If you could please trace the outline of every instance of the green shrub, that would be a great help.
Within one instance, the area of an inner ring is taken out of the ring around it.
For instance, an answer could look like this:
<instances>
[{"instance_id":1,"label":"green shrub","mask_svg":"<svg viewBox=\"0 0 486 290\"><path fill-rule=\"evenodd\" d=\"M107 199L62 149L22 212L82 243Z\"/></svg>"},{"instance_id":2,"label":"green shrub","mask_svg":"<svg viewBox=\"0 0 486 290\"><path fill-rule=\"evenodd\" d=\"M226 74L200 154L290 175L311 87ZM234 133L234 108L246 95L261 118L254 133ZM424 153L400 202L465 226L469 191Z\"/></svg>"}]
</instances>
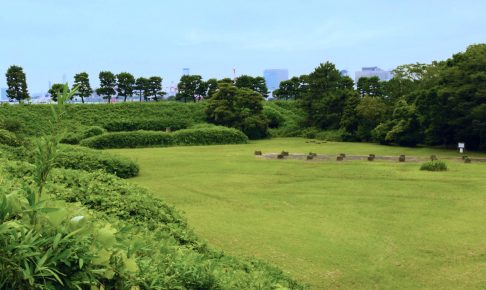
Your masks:
<instances>
[{"instance_id":1,"label":"green shrub","mask_svg":"<svg viewBox=\"0 0 486 290\"><path fill-rule=\"evenodd\" d=\"M101 135L105 133L107 131L103 128L98 126L92 126L85 129L81 132L70 132L66 133L60 141L60 143L62 143L74 145L79 144L80 141L91 137Z\"/></svg>"},{"instance_id":2,"label":"green shrub","mask_svg":"<svg viewBox=\"0 0 486 290\"><path fill-rule=\"evenodd\" d=\"M98 126L92 126L83 131L82 135L82 139L86 139L91 137L101 135L105 133L107 131L103 128Z\"/></svg>"},{"instance_id":3,"label":"green shrub","mask_svg":"<svg viewBox=\"0 0 486 290\"><path fill-rule=\"evenodd\" d=\"M278 128L284 121L284 116L276 109L270 106L264 106L263 111L264 116L267 118L268 122L268 127L271 128Z\"/></svg>"},{"instance_id":4,"label":"green shrub","mask_svg":"<svg viewBox=\"0 0 486 290\"><path fill-rule=\"evenodd\" d=\"M229 144L240 144L247 143L248 139L247 136L240 131L236 129L223 127L213 127L215 128L197 129L193 129L181 130L173 133L172 135L174 139L174 144L181 145L206 145Z\"/></svg>"},{"instance_id":5,"label":"green shrub","mask_svg":"<svg viewBox=\"0 0 486 290\"><path fill-rule=\"evenodd\" d=\"M22 127L22 123L15 119L10 118L6 118L0 122L0 128L11 132L15 132L16 133L21 131Z\"/></svg>"},{"instance_id":6,"label":"green shrub","mask_svg":"<svg viewBox=\"0 0 486 290\"><path fill-rule=\"evenodd\" d=\"M268 137L269 134L268 129L268 121L263 117L265 116L250 116L243 120L243 123L237 128L241 128L241 132L242 130L248 138L253 140L260 139Z\"/></svg>"},{"instance_id":7,"label":"green shrub","mask_svg":"<svg viewBox=\"0 0 486 290\"><path fill-rule=\"evenodd\" d=\"M106 134L86 139L81 141L80 145L87 147L98 149L115 148L155 147L165 147L175 145L205 145L228 144L237 144L246 143L248 139L241 131L235 129L223 127L212 127L214 128L196 129L190 129L180 130L173 133L150 131L120 132Z\"/></svg>"},{"instance_id":8,"label":"green shrub","mask_svg":"<svg viewBox=\"0 0 486 290\"><path fill-rule=\"evenodd\" d=\"M434 161L429 161L422 164L420 168L420 170L429 171L447 171L448 169L447 165L444 161L438 160L432 160Z\"/></svg>"},{"instance_id":9,"label":"green shrub","mask_svg":"<svg viewBox=\"0 0 486 290\"><path fill-rule=\"evenodd\" d=\"M15 147L21 146L22 144L21 140L13 133L9 131L2 129L0 129L0 144L2 144Z\"/></svg>"},{"instance_id":10,"label":"green shrub","mask_svg":"<svg viewBox=\"0 0 486 290\"><path fill-rule=\"evenodd\" d=\"M144 130L149 131L165 131L167 127L174 131L187 128L191 126L191 121L186 118L178 117L180 118L174 117L175 118L155 119L148 119L136 120L132 119L126 120L117 120L108 122L102 125L105 129L111 132L134 131Z\"/></svg>"},{"instance_id":11,"label":"green shrub","mask_svg":"<svg viewBox=\"0 0 486 290\"><path fill-rule=\"evenodd\" d=\"M118 132L101 135L82 140L79 145L97 149L116 148L125 148L148 147L164 147L173 145L173 139L170 133L151 131L135 131L133 132Z\"/></svg>"},{"instance_id":12,"label":"green shrub","mask_svg":"<svg viewBox=\"0 0 486 290\"><path fill-rule=\"evenodd\" d=\"M319 133L319 130L316 128L307 128L302 131L302 137L309 139L315 139Z\"/></svg>"}]
</instances>

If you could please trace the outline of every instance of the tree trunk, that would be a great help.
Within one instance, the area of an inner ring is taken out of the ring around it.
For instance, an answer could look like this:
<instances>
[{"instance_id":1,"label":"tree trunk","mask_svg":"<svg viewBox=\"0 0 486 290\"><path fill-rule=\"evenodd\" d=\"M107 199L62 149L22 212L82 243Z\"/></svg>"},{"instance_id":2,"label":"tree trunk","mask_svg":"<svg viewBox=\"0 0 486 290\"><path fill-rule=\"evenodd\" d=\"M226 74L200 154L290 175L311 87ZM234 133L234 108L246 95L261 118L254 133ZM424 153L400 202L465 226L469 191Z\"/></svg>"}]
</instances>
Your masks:
<instances>
[{"instance_id":1,"label":"tree trunk","mask_svg":"<svg viewBox=\"0 0 486 290\"><path fill-rule=\"evenodd\" d=\"M81 96L82 102L83 105L84 103L84 98L85 97Z\"/></svg>"}]
</instances>

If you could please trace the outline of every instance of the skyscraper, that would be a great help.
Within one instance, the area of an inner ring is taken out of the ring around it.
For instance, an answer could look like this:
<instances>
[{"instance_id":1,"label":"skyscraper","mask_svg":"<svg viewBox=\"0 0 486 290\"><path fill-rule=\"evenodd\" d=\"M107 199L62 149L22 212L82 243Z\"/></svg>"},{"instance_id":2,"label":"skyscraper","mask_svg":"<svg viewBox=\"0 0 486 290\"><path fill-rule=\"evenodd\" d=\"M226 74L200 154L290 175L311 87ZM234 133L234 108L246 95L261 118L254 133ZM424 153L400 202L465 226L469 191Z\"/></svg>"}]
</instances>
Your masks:
<instances>
[{"instance_id":1,"label":"skyscraper","mask_svg":"<svg viewBox=\"0 0 486 290\"><path fill-rule=\"evenodd\" d=\"M274 91L274 90L279 88L280 82L287 80L288 80L288 70L286 69L268 69L264 70L264 77L266 84L267 87L270 92Z\"/></svg>"},{"instance_id":2,"label":"skyscraper","mask_svg":"<svg viewBox=\"0 0 486 290\"><path fill-rule=\"evenodd\" d=\"M374 67L363 67L361 71L359 71L355 72L355 82L357 83L360 78L365 77L377 77L382 81L386 81L390 80L393 76L391 71L385 71L376 66Z\"/></svg>"}]
</instances>

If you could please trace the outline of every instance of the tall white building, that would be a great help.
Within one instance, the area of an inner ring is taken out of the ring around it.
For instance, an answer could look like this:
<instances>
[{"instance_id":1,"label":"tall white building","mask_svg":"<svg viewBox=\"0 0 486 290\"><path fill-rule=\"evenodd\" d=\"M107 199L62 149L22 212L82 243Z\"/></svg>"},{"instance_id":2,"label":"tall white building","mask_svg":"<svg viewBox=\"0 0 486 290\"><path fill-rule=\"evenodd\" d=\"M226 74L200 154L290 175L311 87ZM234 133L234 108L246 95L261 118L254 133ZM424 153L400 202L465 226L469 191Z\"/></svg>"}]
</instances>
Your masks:
<instances>
[{"instance_id":1,"label":"tall white building","mask_svg":"<svg viewBox=\"0 0 486 290\"><path fill-rule=\"evenodd\" d=\"M376 67L363 67L361 71L359 71L355 72L355 83L357 83L360 78L365 77L377 77L382 81L386 81L390 80L393 76L391 71L387 71L383 70L378 67L374 66Z\"/></svg>"},{"instance_id":2,"label":"tall white building","mask_svg":"<svg viewBox=\"0 0 486 290\"><path fill-rule=\"evenodd\" d=\"M280 82L284 81L289 79L288 74L288 70L286 69L267 69L265 70L264 71L264 77L266 85L269 91L271 92L279 88Z\"/></svg>"}]
</instances>

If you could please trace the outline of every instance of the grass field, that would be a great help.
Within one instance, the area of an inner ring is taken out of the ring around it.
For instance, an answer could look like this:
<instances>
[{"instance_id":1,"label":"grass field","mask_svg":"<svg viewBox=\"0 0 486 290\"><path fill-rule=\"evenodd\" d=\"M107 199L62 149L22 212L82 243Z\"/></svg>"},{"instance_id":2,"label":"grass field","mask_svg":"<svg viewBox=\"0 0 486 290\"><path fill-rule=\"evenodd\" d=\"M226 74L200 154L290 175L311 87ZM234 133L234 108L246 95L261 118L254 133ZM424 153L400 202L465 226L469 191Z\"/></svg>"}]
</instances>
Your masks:
<instances>
[{"instance_id":1,"label":"grass field","mask_svg":"<svg viewBox=\"0 0 486 290\"><path fill-rule=\"evenodd\" d=\"M456 152L423 148L414 149L353 143L332 143L318 144L306 143L303 138L258 141L242 145L114 150L109 151L135 159L141 166L141 175L131 180L150 189L155 195L168 201L184 212L194 230L213 246L233 255L252 256L271 262L314 289L471 289L486 288L486 163L463 164L449 160L447 172L422 172L419 163L348 161L313 162L293 160L262 160L252 154L257 149L266 152L279 152L283 150L298 153L315 152L323 154L380 155L405 155L426 156L435 153L438 157L459 156Z\"/></svg>"}]
</instances>

